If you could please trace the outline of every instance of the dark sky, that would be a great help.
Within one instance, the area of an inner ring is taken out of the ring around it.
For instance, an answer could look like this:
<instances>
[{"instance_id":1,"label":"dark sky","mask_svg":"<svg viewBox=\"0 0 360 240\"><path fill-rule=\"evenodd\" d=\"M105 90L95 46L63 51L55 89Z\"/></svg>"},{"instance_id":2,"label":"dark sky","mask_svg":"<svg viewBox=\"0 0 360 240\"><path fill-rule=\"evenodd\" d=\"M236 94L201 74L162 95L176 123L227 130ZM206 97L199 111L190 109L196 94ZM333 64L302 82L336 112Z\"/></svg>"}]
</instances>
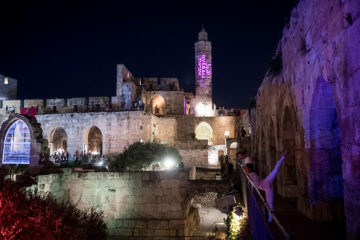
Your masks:
<instances>
[{"instance_id":1,"label":"dark sky","mask_svg":"<svg viewBox=\"0 0 360 240\"><path fill-rule=\"evenodd\" d=\"M116 64L124 63L135 77L178 77L184 91L194 91L194 43L203 23L213 46L213 99L218 106L247 108L250 94L254 94L266 70L267 63L273 54L284 26L287 22L292 8L295 4L295 0L275 0L271 1L249 0L227 1L153 1L75 1L30 1L0 0L0 74L18 79L19 83L18 95L20 99L33 98L99 96L115 96L116 76Z\"/></svg>"}]
</instances>

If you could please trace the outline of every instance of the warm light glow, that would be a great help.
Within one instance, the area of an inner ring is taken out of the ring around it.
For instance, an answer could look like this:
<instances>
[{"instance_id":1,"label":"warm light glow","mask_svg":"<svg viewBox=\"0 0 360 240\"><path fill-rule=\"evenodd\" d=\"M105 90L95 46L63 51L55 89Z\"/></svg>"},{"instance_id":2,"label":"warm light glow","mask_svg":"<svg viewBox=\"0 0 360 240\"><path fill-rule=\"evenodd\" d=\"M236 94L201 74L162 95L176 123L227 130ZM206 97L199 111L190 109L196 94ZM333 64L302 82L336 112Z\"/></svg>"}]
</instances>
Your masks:
<instances>
[{"instance_id":1,"label":"warm light glow","mask_svg":"<svg viewBox=\"0 0 360 240\"><path fill-rule=\"evenodd\" d=\"M93 151L92 150L91 155L100 155L100 152L96 151Z\"/></svg>"},{"instance_id":2,"label":"warm light glow","mask_svg":"<svg viewBox=\"0 0 360 240\"><path fill-rule=\"evenodd\" d=\"M195 132L195 138L199 140L208 140L210 142L214 141L213 140L213 130L210 125L206 122L202 122L196 127Z\"/></svg>"},{"instance_id":3,"label":"warm light glow","mask_svg":"<svg viewBox=\"0 0 360 240\"><path fill-rule=\"evenodd\" d=\"M202 102L198 103L195 107L196 115L199 116L213 116L212 104L210 103L205 102Z\"/></svg>"},{"instance_id":4,"label":"warm light glow","mask_svg":"<svg viewBox=\"0 0 360 240\"><path fill-rule=\"evenodd\" d=\"M4 80L4 84L6 84L7 86L8 82L8 77L5 77Z\"/></svg>"},{"instance_id":5,"label":"warm light glow","mask_svg":"<svg viewBox=\"0 0 360 240\"><path fill-rule=\"evenodd\" d=\"M152 97L151 101L152 113L155 115L165 115L166 113L166 106L165 101L163 97L157 94L156 94Z\"/></svg>"},{"instance_id":6,"label":"warm light glow","mask_svg":"<svg viewBox=\"0 0 360 240\"><path fill-rule=\"evenodd\" d=\"M170 170L174 168L175 166L175 160L171 157L170 156L166 157L163 161L163 166L164 166L166 170Z\"/></svg>"},{"instance_id":7,"label":"warm light glow","mask_svg":"<svg viewBox=\"0 0 360 240\"><path fill-rule=\"evenodd\" d=\"M224 135L226 139L227 138L229 137L229 131L225 131Z\"/></svg>"}]
</instances>

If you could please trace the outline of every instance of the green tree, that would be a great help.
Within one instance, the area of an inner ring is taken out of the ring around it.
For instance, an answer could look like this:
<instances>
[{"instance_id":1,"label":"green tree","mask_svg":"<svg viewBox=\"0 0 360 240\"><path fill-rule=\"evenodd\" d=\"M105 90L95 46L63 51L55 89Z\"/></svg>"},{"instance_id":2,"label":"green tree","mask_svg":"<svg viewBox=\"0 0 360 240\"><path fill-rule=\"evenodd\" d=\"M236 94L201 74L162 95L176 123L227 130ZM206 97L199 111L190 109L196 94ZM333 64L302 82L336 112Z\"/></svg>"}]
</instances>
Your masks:
<instances>
[{"instance_id":1,"label":"green tree","mask_svg":"<svg viewBox=\"0 0 360 240\"><path fill-rule=\"evenodd\" d=\"M163 165L163 160L169 157L175 161L175 165L178 165L181 161L181 157L177 149L166 144L152 143L144 143L136 142L128 147L123 153L117 154L110 156L110 165L109 167L111 171L121 171L128 170L135 171L147 169L151 169L152 166L156 164Z\"/></svg>"}]
</instances>

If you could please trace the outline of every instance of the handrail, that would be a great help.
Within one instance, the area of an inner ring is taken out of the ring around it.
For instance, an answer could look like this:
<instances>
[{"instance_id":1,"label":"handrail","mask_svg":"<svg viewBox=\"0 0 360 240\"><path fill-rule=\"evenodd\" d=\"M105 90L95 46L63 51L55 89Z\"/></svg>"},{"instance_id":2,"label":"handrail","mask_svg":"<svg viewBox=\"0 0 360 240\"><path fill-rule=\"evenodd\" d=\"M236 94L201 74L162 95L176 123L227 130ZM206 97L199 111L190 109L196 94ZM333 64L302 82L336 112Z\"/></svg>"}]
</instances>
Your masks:
<instances>
[{"instance_id":1,"label":"handrail","mask_svg":"<svg viewBox=\"0 0 360 240\"><path fill-rule=\"evenodd\" d=\"M291 238L290 236L277 218L275 214L266 201L261 194L259 190L250 178L242 168L242 172L250 184L253 190L254 188L258 196L266 208L266 209L269 215L270 213L275 223L279 229L281 233L282 233L286 240L290 240Z\"/></svg>"}]
</instances>

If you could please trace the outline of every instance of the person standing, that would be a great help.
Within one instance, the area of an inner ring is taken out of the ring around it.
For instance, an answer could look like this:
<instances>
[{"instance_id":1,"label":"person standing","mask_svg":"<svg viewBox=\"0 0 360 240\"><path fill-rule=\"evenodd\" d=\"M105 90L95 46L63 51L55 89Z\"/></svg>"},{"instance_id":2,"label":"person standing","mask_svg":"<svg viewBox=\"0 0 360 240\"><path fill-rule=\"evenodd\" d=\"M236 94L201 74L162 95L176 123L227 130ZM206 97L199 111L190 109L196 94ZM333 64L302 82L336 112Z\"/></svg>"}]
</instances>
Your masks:
<instances>
[{"instance_id":1,"label":"person standing","mask_svg":"<svg viewBox=\"0 0 360 240\"><path fill-rule=\"evenodd\" d=\"M273 210L273 183L277 175L281 165L283 161L288 154L288 150L285 150L282 155L280 159L276 164L274 168L270 173L268 176L263 179L260 179L258 175L254 172L253 164L252 163L248 163L243 167L246 173L258 189L265 191L266 196L266 200L271 210ZM271 222L272 218L271 214L269 214L269 222Z\"/></svg>"}]
</instances>

